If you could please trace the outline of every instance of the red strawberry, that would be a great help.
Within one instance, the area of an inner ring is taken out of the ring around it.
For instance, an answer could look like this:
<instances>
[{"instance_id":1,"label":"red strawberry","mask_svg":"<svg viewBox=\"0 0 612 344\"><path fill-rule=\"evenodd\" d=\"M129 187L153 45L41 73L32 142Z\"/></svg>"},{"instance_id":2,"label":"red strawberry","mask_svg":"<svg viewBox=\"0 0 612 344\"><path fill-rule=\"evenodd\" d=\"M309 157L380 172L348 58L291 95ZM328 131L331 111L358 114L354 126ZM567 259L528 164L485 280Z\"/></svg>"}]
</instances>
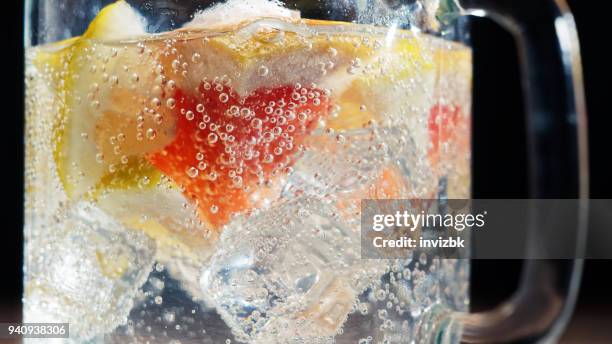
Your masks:
<instances>
[{"instance_id":1,"label":"red strawberry","mask_svg":"<svg viewBox=\"0 0 612 344\"><path fill-rule=\"evenodd\" d=\"M438 103L431 108L430 111L428 123L429 133L431 145L428 152L428 156L432 165L436 166L438 164L440 157L440 145L452 141L456 135L457 127L462 117L461 107L456 105L443 105Z\"/></svg>"},{"instance_id":2,"label":"red strawberry","mask_svg":"<svg viewBox=\"0 0 612 344\"><path fill-rule=\"evenodd\" d=\"M229 87L219 82L212 83L204 82L198 88L196 94L189 94L180 89L174 93L175 107L178 116L175 140L162 150L149 156L150 162L182 187L184 194L197 203L201 217L215 228L225 225L233 214L251 209L255 206L250 198L253 192L273 182L274 177L286 173L299 154L304 137L316 127L318 119L329 113L330 101L321 89L287 86L257 89L245 97L240 97Z\"/></svg>"}]
</instances>

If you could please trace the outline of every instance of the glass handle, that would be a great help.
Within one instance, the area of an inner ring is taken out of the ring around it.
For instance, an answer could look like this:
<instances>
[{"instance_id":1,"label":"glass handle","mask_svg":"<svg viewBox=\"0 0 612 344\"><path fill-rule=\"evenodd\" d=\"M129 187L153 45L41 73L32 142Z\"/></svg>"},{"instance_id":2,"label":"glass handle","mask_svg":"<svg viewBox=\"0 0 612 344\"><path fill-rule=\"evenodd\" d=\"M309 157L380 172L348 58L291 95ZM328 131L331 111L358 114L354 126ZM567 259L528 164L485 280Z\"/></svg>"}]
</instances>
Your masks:
<instances>
[{"instance_id":1,"label":"glass handle","mask_svg":"<svg viewBox=\"0 0 612 344\"><path fill-rule=\"evenodd\" d=\"M473 16L490 18L513 34L516 40L522 67L522 78L526 103L529 156L530 198L570 198L580 200L576 204L579 220L574 232L576 257L584 256L588 191L588 173L586 117L578 36L572 14L564 0L462 0L463 14ZM462 341L468 343L529 342L556 342L570 318L577 296L582 266L582 259L560 260L526 260L519 288L512 298L491 311L481 313L457 314L455 318L462 329ZM538 220L537 214L533 214L528 249L545 249L552 238L542 238L537 236Z\"/></svg>"}]
</instances>

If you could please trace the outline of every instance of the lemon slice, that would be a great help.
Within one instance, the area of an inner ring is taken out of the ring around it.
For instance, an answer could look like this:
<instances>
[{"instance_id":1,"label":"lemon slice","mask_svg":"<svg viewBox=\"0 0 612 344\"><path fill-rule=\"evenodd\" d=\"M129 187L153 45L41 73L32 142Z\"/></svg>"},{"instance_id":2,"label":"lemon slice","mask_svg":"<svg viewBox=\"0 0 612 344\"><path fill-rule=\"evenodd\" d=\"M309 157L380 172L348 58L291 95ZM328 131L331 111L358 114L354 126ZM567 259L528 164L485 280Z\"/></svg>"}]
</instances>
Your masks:
<instances>
[{"instance_id":1,"label":"lemon slice","mask_svg":"<svg viewBox=\"0 0 612 344\"><path fill-rule=\"evenodd\" d=\"M337 130L347 130L361 128L372 120L379 122L383 120L391 121L390 125L395 125L420 118L425 118L429 109L438 98L452 96L448 92L464 89L457 86L441 90L443 82L470 82L471 70L471 56L468 50L458 44L452 43L430 36L414 34L410 32L402 31L384 47L376 59L365 63L354 71L355 76L341 75L337 77L345 80L330 87L335 87L337 111L327 122L328 127ZM444 96L439 92L445 92ZM425 125L420 129L426 129ZM381 42L379 37L377 42Z\"/></svg>"},{"instance_id":2,"label":"lemon slice","mask_svg":"<svg viewBox=\"0 0 612 344\"><path fill-rule=\"evenodd\" d=\"M120 0L103 8L90 24L82 38L101 40L121 40L141 36L146 33L144 29L145 23L144 19L133 10L124 0Z\"/></svg>"},{"instance_id":3,"label":"lemon slice","mask_svg":"<svg viewBox=\"0 0 612 344\"><path fill-rule=\"evenodd\" d=\"M75 202L82 199L93 200L104 211L121 222L127 227L141 230L156 241L158 261L170 260L172 256L183 255L191 259L202 259L215 240L214 236L206 236L204 228L177 187L171 183L145 159L147 154L161 149L173 139L176 113L167 94L171 85L158 62L159 55L163 53L162 42L143 39L133 40L144 34L142 18L124 1L117 1L101 10L83 35L38 49L31 63L49 77L48 85L56 106L53 132L50 138L56 173L68 199ZM98 260L108 276L114 276L123 269L121 262L110 262L108 257L99 256Z\"/></svg>"},{"instance_id":4,"label":"lemon slice","mask_svg":"<svg viewBox=\"0 0 612 344\"><path fill-rule=\"evenodd\" d=\"M176 76L177 85L184 90L194 90L204 81L212 82L221 79L239 95L244 96L259 88L271 88L296 84L309 85L313 82L317 83L337 71L345 68L355 59L369 59L375 52L361 41L361 35L317 33L312 30L313 26L330 27L340 26L346 29L349 25L335 22L324 24L320 21L302 20L288 20L257 18L246 22L224 27L221 34L214 34L205 28L197 29L192 27L181 31L177 36L172 51L162 57L162 63L170 76Z\"/></svg>"},{"instance_id":5,"label":"lemon slice","mask_svg":"<svg viewBox=\"0 0 612 344\"><path fill-rule=\"evenodd\" d=\"M126 2L119 1L104 8L92 22L83 36L72 41L70 45L62 50L60 55L44 58L57 65L61 71L58 82L61 107L54 131L53 146L58 175L69 198L77 199L86 195L91 197L101 190L111 187L130 188L138 185L138 178L158 179L160 175L141 156L145 153L161 148L171 140L174 126L173 115L157 104L163 100L163 89L156 85L156 77L159 85L164 77L150 72L157 66L155 56L139 52L137 45L122 45L114 42L144 34L140 18ZM122 177L128 177L124 182L108 183Z\"/></svg>"}]
</instances>

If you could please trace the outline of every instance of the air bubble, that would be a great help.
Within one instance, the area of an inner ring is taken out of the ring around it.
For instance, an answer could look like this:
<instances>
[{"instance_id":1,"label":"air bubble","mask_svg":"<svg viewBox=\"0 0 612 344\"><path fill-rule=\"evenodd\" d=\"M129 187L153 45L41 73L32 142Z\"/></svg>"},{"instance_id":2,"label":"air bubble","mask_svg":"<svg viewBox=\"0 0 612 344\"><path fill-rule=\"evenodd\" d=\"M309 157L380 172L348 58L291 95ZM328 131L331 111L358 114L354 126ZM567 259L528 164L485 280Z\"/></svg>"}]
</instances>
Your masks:
<instances>
[{"instance_id":1,"label":"air bubble","mask_svg":"<svg viewBox=\"0 0 612 344\"><path fill-rule=\"evenodd\" d=\"M273 162L274 158L272 154L267 153L264 155L263 162L268 164Z\"/></svg>"},{"instance_id":2,"label":"air bubble","mask_svg":"<svg viewBox=\"0 0 612 344\"><path fill-rule=\"evenodd\" d=\"M236 105L232 105L229 110L229 114L235 116L233 117L238 117L240 112L240 108Z\"/></svg>"},{"instance_id":3,"label":"air bubble","mask_svg":"<svg viewBox=\"0 0 612 344\"><path fill-rule=\"evenodd\" d=\"M274 134L272 132L268 131L264 133L263 136L264 141L269 143L270 141L271 143L274 138Z\"/></svg>"},{"instance_id":4,"label":"air bubble","mask_svg":"<svg viewBox=\"0 0 612 344\"><path fill-rule=\"evenodd\" d=\"M159 114L155 114L154 119L155 123L159 125L161 125L163 122L163 117L162 115L158 113Z\"/></svg>"},{"instance_id":5,"label":"air bubble","mask_svg":"<svg viewBox=\"0 0 612 344\"><path fill-rule=\"evenodd\" d=\"M242 177L238 176L236 176L232 178L232 182L235 188L236 187L241 187L242 185Z\"/></svg>"},{"instance_id":6,"label":"air bubble","mask_svg":"<svg viewBox=\"0 0 612 344\"><path fill-rule=\"evenodd\" d=\"M139 184L142 186L145 186L149 184L150 182L150 178L146 176L145 176L143 177L142 177Z\"/></svg>"},{"instance_id":7,"label":"air bubble","mask_svg":"<svg viewBox=\"0 0 612 344\"><path fill-rule=\"evenodd\" d=\"M215 144L218 140L218 135L214 133L209 133L207 137L207 140L210 145Z\"/></svg>"},{"instance_id":8,"label":"air bubble","mask_svg":"<svg viewBox=\"0 0 612 344\"><path fill-rule=\"evenodd\" d=\"M262 128L262 124L263 124L262 120L258 118L254 118L251 122L251 126L256 129L258 129Z\"/></svg>"},{"instance_id":9,"label":"air bubble","mask_svg":"<svg viewBox=\"0 0 612 344\"><path fill-rule=\"evenodd\" d=\"M157 133L155 129L152 128L148 128L146 132L146 137L150 140L154 140L156 137Z\"/></svg>"},{"instance_id":10,"label":"air bubble","mask_svg":"<svg viewBox=\"0 0 612 344\"><path fill-rule=\"evenodd\" d=\"M193 167L189 167L186 172L189 177L192 178L196 178L198 176L199 172L197 168Z\"/></svg>"},{"instance_id":11,"label":"air bubble","mask_svg":"<svg viewBox=\"0 0 612 344\"><path fill-rule=\"evenodd\" d=\"M269 71L269 69L264 65L263 65L259 67L257 72L260 77L264 77L268 75Z\"/></svg>"},{"instance_id":12,"label":"air bubble","mask_svg":"<svg viewBox=\"0 0 612 344\"><path fill-rule=\"evenodd\" d=\"M166 106L171 109L173 109L174 108L176 104L176 100L173 98L168 98L166 102Z\"/></svg>"},{"instance_id":13,"label":"air bubble","mask_svg":"<svg viewBox=\"0 0 612 344\"><path fill-rule=\"evenodd\" d=\"M419 263L422 265L426 265L427 263L427 255L425 253L421 253L419 257Z\"/></svg>"},{"instance_id":14,"label":"air bubble","mask_svg":"<svg viewBox=\"0 0 612 344\"><path fill-rule=\"evenodd\" d=\"M245 108L240 109L240 116L243 116L241 117L246 118L250 116L251 112L251 110L250 109L245 107Z\"/></svg>"}]
</instances>

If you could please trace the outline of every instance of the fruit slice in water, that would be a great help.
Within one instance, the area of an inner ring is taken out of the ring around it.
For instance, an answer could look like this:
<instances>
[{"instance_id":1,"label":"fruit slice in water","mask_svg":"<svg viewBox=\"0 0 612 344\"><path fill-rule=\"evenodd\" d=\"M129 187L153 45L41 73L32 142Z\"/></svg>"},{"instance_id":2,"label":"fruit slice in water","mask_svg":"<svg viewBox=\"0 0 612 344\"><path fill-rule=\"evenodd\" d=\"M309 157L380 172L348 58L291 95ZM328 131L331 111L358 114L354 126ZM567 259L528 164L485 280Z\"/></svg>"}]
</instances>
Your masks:
<instances>
[{"instance_id":1,"label":"fruit slice in water","mask_svg":"<svg viewBox=\"0 0 612 344\"><path fill-rule=\"evenodd\" d=\"M176 132L176 139L162 151L149 155L149 160L183 189L186 195L197 202L203 220L215 228L227 223L232 214L244 211L265 203L254 199L262 193L274 196L275 191L265 187L288 172L296 157L296 148L321 118L333 129L347 130L359 127L387 109L388 97L381 98L379 93L370 92L374 88L384 90L398 80L406 80L420 69L432 70L431 56L416 38L398 40L388 49L375 34L348 33L350 24L309 20L254 20L224 28L228 33L200 37L185 30L177 36L170 53L160 55L161 63L176 86L176 92L172 97L179 117ZM337 97L342 112L337 119L329 118L330 105ZM396 57L391 65L388 58L396 55L413 62L409 66ZM371 105L368 111L362 110L360 103Z\"/></svg>"},{"instance_id":2,"label":"fruit slice in water","mask_svg":"<svg viewBox=\"0 0 612 344\"><path fill-rule=\"evenodd\" d=\"M461 109L459 106L442 105L438 103L431 108L430 111L428 121L428 125L430 140L430 147L428 152L428 156L432 164L433 165L437 165L440 159L440 153L441 145L447 144L456 137L457 131L462 117L463 117Z\"/></svg>"},{"instance_id":3,"label":"fruit slice in water","mask_svg":"<svg viewBox=\"0 0 612 344\"><path fill-rule=\"evenodd\" d=\"M140 179L145 177L155 180L160 176L140 155L151 150L159 149L166 145L173 134L174 119L154 104L163 100L163 89L155 84L158 76L151 72L157 64L154 55L140 54L135 46L124 47L103 42L120 40L144 35L143 20L125 1L119 1L104 8L92 22L84 35L71 41L71 45L63 49L54 60L59 71L58 88L60 108L54 131L53 146L58 175L69 198L78 199L84 196L93 197L99 192L108 189L137 187ZM143 84L147 87L137 87Z\"/></svg>"},{"instance_id":4,"label":"fruit slice in water","mask_svg":"<svg viewBox=\"0 0 612 344\"><path fill-rule=\"evenodd\" d=\"M276 176L286 174L299 154L302 141L316 126L318 120L326 115L329 109L329 100L322 90L314 88L287 86L258 89L246 97L241 97L228 87L216 82L211 84L204 82L198 89L199 94L195 96L178 91L173 95L177 102L176 108L179 113L175 140L159 152L149 155L149 159L154 166L162 171L183 189L186 195L197 203L202 218L215 228L227 223L232 215L254 207L258 202L250 196L264 186L271 186Z\"/></svg>"},{"instance_id":5,"label":"fruit slice in water","mask_svg":"<svg viewBox=\"0 0 612 344\"><path fill-rule=\"evenodd\" d=\"M164 262L179 254L197 259L210 253L208 248L215 242L215 236L207 236L197 214L175 185L146 159L145 154L160 150L173 140L176 124L176 114L167 104L168 85L164 70L159 64L159 55L164 53L164 46L155 41L148 42L117 44L121 41L145 35L143 19L124 1L118 1L101 10L83 36L57 43L53 50L47 49L37 54L34 61L38 69L53 71L52 86L56 95L57 112L51 142L57 176L69 200L95 200L100 208L127 227L143 231L157 243L156 259Z\"/></svg>"},{"instance_id":6,"label":"fruit slice in water","mask_svg":"<svg viewBox=\"0 0 612 344\"><path fill-rule=\"evenodd\" d=\"M299 83L306 86L314 82L318 84L324 79L336 72L344 72L354 59L366 60L378 55L377 51L365 45L357 44L361 38L359 35L346 36L338 34L312 33L316 29L335 26L311 20L289 21L266 18L251 18L247 21L207 32L205 28L200 28L202 32L178 31L172 51L161 56L161 63L171 78L176 74L176 85L188 93L198 89L203 79L211 82L221 79L239 95L244 96L257 89L264 88L272 88ZM349 25L333 22L337 26L346 29Z\"/></svg>"}]
</instances>

